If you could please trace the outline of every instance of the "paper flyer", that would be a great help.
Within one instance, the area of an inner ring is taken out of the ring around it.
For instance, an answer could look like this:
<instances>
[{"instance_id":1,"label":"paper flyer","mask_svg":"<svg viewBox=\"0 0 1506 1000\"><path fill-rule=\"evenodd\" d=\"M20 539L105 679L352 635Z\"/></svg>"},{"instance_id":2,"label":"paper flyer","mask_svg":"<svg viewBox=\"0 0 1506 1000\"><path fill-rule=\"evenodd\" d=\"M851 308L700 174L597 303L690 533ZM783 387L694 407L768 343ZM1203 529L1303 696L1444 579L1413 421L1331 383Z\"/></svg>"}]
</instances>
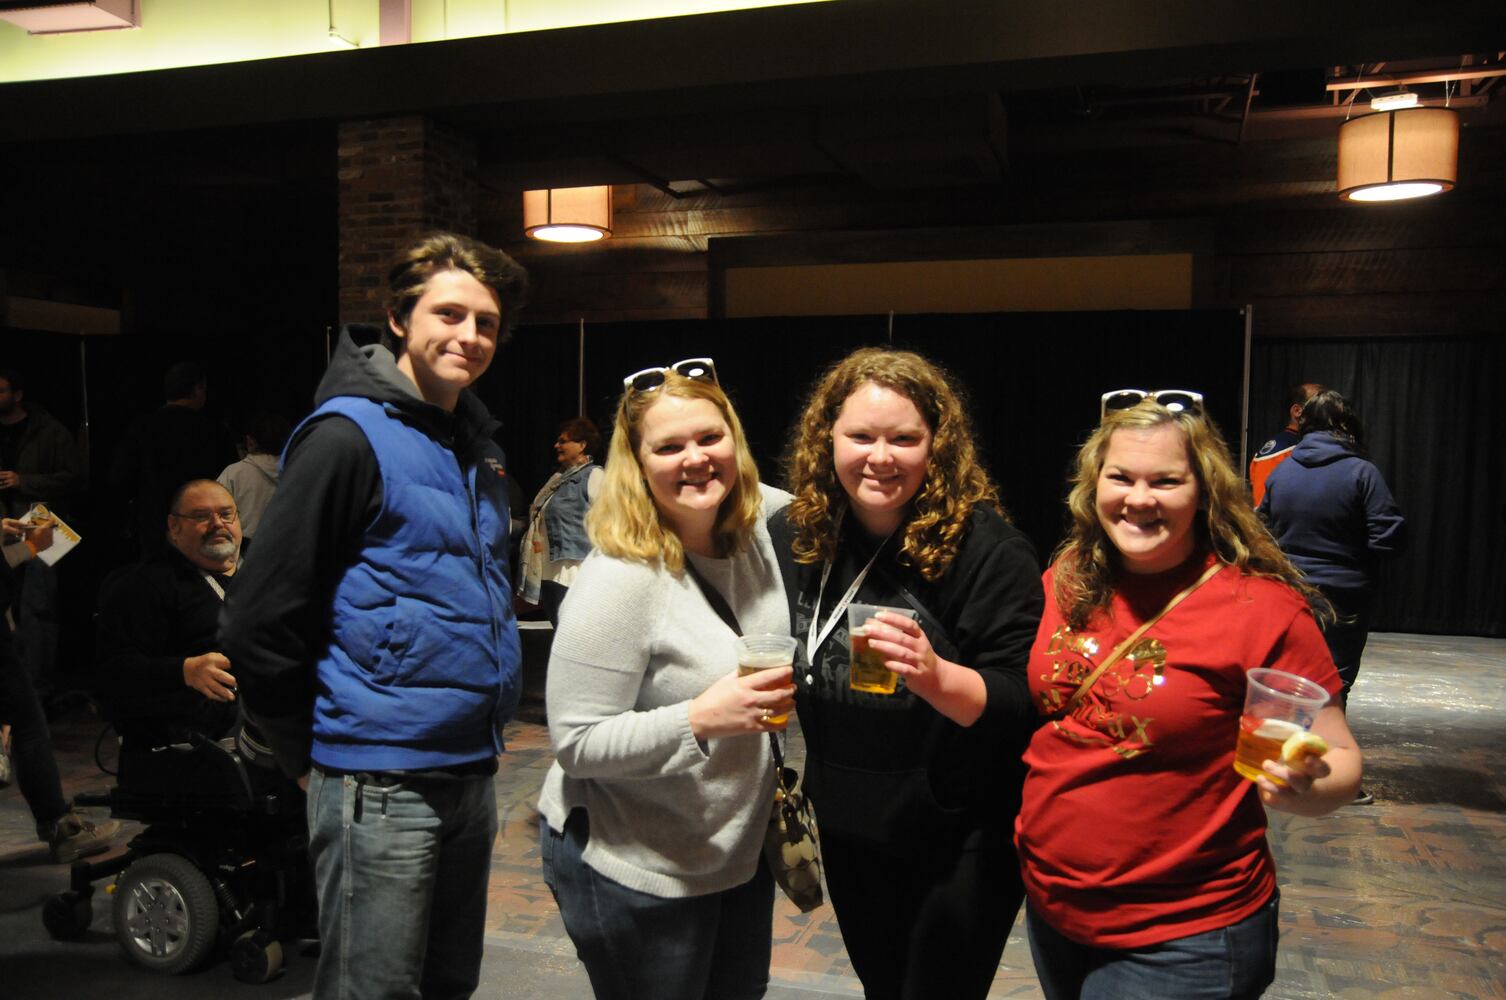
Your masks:
<instances>
[{"instance_id":1,"label":"paper flyer","mask_svg":"<svg viewBox=\"0 0 1506 1000\"><path fill-rule=\"evenodd\" d=\"M54 565L65 555L80 543L81 537L78 533L49 510L45 505L38 503L33 505L20 520L27 524L45 523L50 520L53 524L53 542L49 547L38 552L37 558L49 565Z\"/></svg>"}]
</instances>

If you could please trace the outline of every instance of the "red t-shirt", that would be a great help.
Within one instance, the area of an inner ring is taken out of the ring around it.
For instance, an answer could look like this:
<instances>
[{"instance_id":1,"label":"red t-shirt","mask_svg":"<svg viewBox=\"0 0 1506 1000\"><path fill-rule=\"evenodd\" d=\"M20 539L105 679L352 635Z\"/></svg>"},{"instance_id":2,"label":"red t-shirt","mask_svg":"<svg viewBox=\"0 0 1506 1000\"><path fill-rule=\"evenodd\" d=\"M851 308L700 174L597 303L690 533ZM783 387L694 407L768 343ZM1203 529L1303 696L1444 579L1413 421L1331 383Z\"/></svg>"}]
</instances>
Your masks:
<instances>
[{"instance_id":1,"label":"red t-shirt","mask_svg":"<svg viewBox=\"0 0 1506 1000\"><path fill-rule=\"evenodd\" d=\"M1278 581L1241 574L1227 566L1160 621L1098 680L1070 716L1041 726L1023 757L1029 768L1015 834L1028 897L1037 914L1062 934L1083 944L1121 949L1151 945L1231 925L1256 912L1275 887L1274 867L1265 838L1266 817L1254 786L1232 768L1248 668L1265 666L1307 676L1336 696L1341 686L1322 636L1302 597ZM1213 556L1200 556L1167 573L1145 576L1122 574L1109 613L1096 616L1081 633L1067 628L1053 598L1052 569L1045 573L1046 610L1031 653L1028 684L1042 715L1065 703L1105 656L1207 568Z\"/></svg>"}]
</instances>

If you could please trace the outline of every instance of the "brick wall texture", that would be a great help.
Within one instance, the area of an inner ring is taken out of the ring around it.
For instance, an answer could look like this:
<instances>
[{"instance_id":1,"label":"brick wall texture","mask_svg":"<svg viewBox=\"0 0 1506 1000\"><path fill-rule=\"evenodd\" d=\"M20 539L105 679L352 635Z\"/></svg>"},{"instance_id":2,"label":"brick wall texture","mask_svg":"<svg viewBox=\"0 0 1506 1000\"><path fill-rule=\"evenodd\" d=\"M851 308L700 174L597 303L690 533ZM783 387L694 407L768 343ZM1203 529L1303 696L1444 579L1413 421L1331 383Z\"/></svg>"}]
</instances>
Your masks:
<instances>
[{"instance_id":1,"label":"brick wall texture","mask_svg":"<svg viewBox=\"0 0 1506 1000\"><path fill-rule=\"evenodd\" d=\"M443 230L474 236L477 225L477 155L474 140L427 118L409 117L341 123L338 134L339 304L341 322L382 322L385 270L396 250L425 232Z\"/></svg>"}]
</instances>

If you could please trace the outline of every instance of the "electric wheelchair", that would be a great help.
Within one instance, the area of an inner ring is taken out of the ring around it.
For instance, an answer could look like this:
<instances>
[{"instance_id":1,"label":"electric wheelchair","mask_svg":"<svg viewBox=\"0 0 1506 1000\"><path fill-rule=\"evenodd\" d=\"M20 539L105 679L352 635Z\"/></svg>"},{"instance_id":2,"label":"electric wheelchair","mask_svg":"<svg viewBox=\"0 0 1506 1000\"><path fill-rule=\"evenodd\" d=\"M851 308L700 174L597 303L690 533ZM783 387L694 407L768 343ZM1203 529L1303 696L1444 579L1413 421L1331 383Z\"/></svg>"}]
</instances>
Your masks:
<instances>
[{"instance_id":1,"label":"electric wheelchair","mask_svg":"<svg viewBox=\"0 0 1506 1000\"><path fill-rule=\"evenodd\" d=\"M265 982L278 974L283 964L282 941L316 937L316 903L309 860L303 792L276 769L270 751L244 722L235 736L217 741L197 734L175 743L138 738L116 720L122 735L116 786L105 792L76 795L77 805L108 807L113 818L135 820L145 825L122 854L94 863L82 860L72 865L70 888L45 902L42 920L53 939L78 939L92 922L94 883L113 878L104 888L112 903L115 934L128 961L165 974L185 974L228 950L234 976L245 982Z\"/></svg>"}]
</instances>

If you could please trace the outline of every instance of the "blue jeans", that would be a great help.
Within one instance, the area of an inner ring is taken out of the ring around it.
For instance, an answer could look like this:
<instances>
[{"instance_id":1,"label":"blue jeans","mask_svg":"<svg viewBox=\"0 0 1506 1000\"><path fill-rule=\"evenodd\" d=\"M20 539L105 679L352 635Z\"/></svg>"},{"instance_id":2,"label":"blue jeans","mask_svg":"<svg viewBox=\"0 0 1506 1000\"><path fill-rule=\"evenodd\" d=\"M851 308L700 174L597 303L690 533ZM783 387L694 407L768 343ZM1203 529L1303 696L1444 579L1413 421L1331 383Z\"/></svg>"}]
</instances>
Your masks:
<instances>
[{"instance_id":1,"label":"blue jeans","mask_svg":"<svg viewBox=\"0 0 1506 1000\"><path fill-rule=\"evenodd\" d=\"M597 873L581 857L590 835L586 810L572 810L562 834L540 819L542 873L558 904L566 928L587 971L597 1000L755 1000L766 993L770 967L774 882L761 858L755 876L741 886L699 897L663 898L632 890Z\"/></svg>"},{"instance_id":2,"label":"blue jeans","mask_svg":"<svg viewBox=\"0 0 1506 1000\"><path fill-rule=\"evenodd\" d=\"M1127 998L1155 998L1167 1000L1257 1000L1274 980L1278 935L1279 890L1255 914L1231 926L1137 949L1121 950L1084 946L1057 933L1027 905L1027 929L1033 959L1046 1000L1123 1000Z\"/></svg>"},{"instance_id":3,"label":"blue jeans","mask_svg":"<svg viewBox=\"0 0 1506 1000\"><path fill-rule=\"evenodd\" d=\"M313 994L319 1000L364 1000L368 998L423 998L429 1000L470 997L478 985L492 848L498 829L492 776L422 777L389 787L366 783L354 775L325 775L316 767L310 775L307 801L310 842L318 897L321 946Z\"/></svg>"}]
</instances>

